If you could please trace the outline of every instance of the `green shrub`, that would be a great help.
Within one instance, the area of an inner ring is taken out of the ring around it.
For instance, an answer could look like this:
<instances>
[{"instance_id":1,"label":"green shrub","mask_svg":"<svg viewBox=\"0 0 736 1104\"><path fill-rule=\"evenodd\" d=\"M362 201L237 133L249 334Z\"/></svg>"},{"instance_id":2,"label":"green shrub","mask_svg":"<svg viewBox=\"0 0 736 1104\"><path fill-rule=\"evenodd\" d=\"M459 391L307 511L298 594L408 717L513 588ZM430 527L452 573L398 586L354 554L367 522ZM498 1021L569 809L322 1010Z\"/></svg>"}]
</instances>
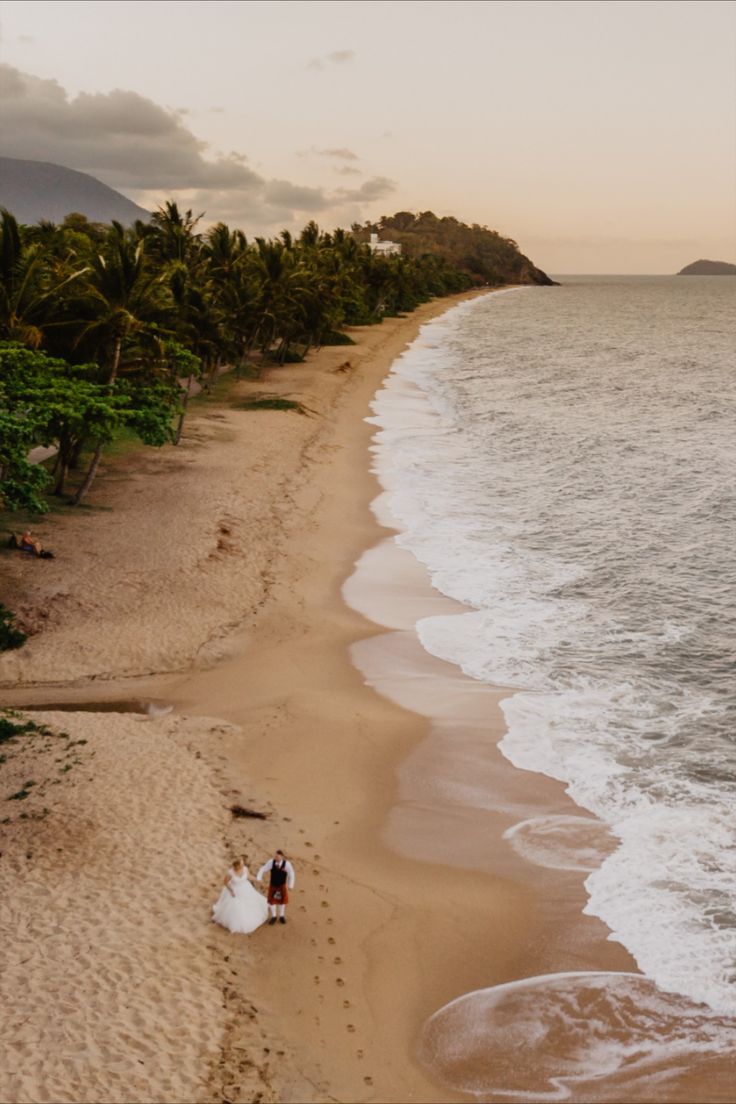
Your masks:
<instances>
[{"instance_id":1,"label":"green shrub","mask_svg":"<svg viewBox=\"0 0 736 1104\"><path fill-rule=\"evenodd\" d=\"M27 635L15 626L15 619L13 613L0 603L0 651L10 650L21 647L27 639Z\"/></svg>"},{"instance_id":2,"label":"green shrub","mask_svg":"<svg viewBox=\"0 0 736 1104\"><path fill-rule=\"evenodd\" d=\"M249 410L293 410L301 414L306 414L310 411L300 402L279 396L273 395L262 395L247 398L238 404L238 409Z\"/></svg>"},{"instance_id":3,"label":"green shrub","mask_svg":"<svg viewBox=\"0 0 736 1104\"><path fill-rule=\"evenodd\" d=\"M22 789L11 795L6 800L24 800L29 796L31 787L32 787L36 784L33 780L29 780L24 785Z\"/></svg>"},{"instance_id":4,"label":"green shrub","mask_svg":"<svg viewBox=\"0 0 736 1104\"><path fill-rule=\"evenodd\" d=\"M23 722L13 719L19 716L13 711L6 711L0 715L0 744L4 743L12 739L16 736L33 733L37 733L43 735L47 735L51 732L46 726L37 724L36 722L30 721Z\"/></svg>"},{"instance_id":5,"label":"green shrub","mask_svg":"<svg viewBox=\"0 0 736 1104\"><path fill-rule=\"evenodd\" d=\"M299 353L290 349L283 353L279 353L275 351L268 352L264 357L269 363L284 364L301 363L304 359L304 353Z\"/></svg>"},{"instance_id":6,"label":"green shrub","mask_svg":"<svg viewBox=\"0 0 736 1104\"><path fill-rule=\"evenodd\" d=\"M329 331L322 340L322 345L327 346L332 346L355 345L356 343L348 334L338 331Z\"/></svg>"}]
</instances>

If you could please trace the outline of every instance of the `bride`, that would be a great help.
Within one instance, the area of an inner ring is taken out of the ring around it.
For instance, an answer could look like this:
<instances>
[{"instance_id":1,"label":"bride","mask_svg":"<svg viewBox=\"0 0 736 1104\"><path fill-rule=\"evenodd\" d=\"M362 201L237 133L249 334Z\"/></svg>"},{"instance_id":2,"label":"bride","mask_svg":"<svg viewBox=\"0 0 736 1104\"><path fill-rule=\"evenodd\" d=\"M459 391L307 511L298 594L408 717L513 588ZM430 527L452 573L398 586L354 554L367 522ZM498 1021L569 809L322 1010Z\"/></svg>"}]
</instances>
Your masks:
<instances>
[{"instance_id":1,"label":"bride","mask_svg":"<svg viewBox=\"0 0 736 1104\"><path fill-rule=\"evenodd\" d=\"M268 906L266 900L250 883L248 869L243 860L238 858L233 863L224 880L224 887L217 902L213 907L212 919L230 931L236 933L250 934L266 921L268 914Z\"/></svg>"}]
</instances>

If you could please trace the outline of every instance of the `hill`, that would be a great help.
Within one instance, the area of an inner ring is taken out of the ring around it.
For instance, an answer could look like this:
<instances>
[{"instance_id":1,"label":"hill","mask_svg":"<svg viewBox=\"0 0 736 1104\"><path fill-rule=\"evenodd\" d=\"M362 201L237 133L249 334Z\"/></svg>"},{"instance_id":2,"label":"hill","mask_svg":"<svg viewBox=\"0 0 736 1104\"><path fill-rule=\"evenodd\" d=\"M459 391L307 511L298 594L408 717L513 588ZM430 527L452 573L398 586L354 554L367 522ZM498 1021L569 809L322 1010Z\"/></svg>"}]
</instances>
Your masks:
<instances>
[{"instance_id":1,"label":"hill","mask_svg":"<svg viewBox=\"0 0 736 1104\"><path fill-rule=\"evenodd\" d=\"M0 205L13 212L18 221L27 224L48 220L58 223L71 213L81 213L91 221L107 223L115 219L128 226L138 219L150 221L150 213L90 175L47 162L0 157Z\"/></svg>"},{"instance_id":2,"label":"hill","mask_svg":"<svg viewBox=\"0 0 736 1104\"><path fill-rule=\"evenodd\" d=\"M414 258L424 253L439 254L455 267L468 274L477 285L505 283L551 285L556 283L521 253L516 242L478 224L468 225L452 217L438 217L431 211L421 213L399 212L392 216L383 216L375 223L355 224L352 229L358 241L368 241L371 232L378 233L380 237L400 243L405 254Z\"/></svg>"},{"instance_id":3,"label":"hill","mask_svg":"<svg viewBox=\"0 0 736 1104\"><path fill-rule=\"evenodd\" d=\"M677 275L736 275L736 265L731 263L701 259L684 267Z\"/></svg>"}]
</instances>

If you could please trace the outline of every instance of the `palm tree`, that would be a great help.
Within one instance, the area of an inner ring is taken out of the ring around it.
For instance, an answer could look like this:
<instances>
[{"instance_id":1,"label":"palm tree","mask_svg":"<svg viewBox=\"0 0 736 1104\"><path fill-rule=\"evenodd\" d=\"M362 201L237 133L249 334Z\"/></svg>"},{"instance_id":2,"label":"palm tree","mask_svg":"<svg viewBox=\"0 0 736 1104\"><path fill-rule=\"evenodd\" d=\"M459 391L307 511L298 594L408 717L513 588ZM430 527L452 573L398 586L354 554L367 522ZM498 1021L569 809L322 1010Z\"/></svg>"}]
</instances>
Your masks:
<instances>
[{"instance_id":1,"label":"palm tree","mask_svg":"<svg viewBox=\"0 0 736 1104\"><path fill-rule=\"evenodd\" d=\"M77 302L82 319L76 343L93 347L99 358L106 360L109 370L108 385L113 388L120 369L123 347L131 337L159 327L170 306L170 298L163 273L148 263L145 239L140 239L114 221L101 251L92 257Z\"/></svg>"},{"instance_id":2,"label":"palm tree","mask_svg":"<svg viewBox=\"0 0 736 1104\"><path fill-rule=\"evenodd\" d=\"M211 280L211 290L220 310L222 333L227 336L227 342L239 365L245 359L255 339L257 322L257 281L254 256L242 231L232 231L223 223L218 223L209 230L205 236L203 251L208 263Z\"/></svg>"},{"instance_id":3,"label":"palm tree","mask_svg":"<svg viewBox=\"0 0 736 1104\"><path fill-rule=\"evenodd\" d=\"M54 305L65 288L85 273L85 267L70 271L67 266L51 266L42 240L26 242L16 219L3 207L0 211L0 337L22 344L31 349L38 349L43 339L43 325Z\"/></svg>"},{"instance_id":4,"label":"palm tree","mask_svg":"<svg viewBox=\"0 0 736 1104\"><path fill-rule=\"evenodd\" d=\"M282 240L267 241L257 237L256 271L259 287L257 304L259 344L263 352L270 350L276 340L280 340L277 357L283 361L290 341L300 333L300 307L313 292L313 282L308 266L300 261L295 250Z\"/></svg>"},{"instance_id":5,"label":"palm tree","mask_svg":"<svg viewBox=\"0 0 736 1104\"><path fill-rule=\"evenodd\" d=\"M77 301L83 320L78 333L77 344L91 345L108 368L107 387L113 390L120 370L124 346L134 337L157 336L170 305L170 298L163 271L152 268L146 257L146 239L140 239L117 222L113 222L104 242L102 251L92 257ZM87 473L72 503L79 504L88 491L96 475L104 442L100 440L97 444Z\"/></svg>"},{"instance_id":6,"label":"palm tree","mask_svg":"<svg viewBox=\"0 0 736 1104\"><path fill-rule=\"evenodd\" d=\"M176 202L168 201L152 215L150 228L143 227L151 236L154 252L159 260L170 263L177 262L187 265L197 251L200 243L200 237L195 231L204 214L195 216L191 210L181 213Z\"/></svg>"}]
</instances>

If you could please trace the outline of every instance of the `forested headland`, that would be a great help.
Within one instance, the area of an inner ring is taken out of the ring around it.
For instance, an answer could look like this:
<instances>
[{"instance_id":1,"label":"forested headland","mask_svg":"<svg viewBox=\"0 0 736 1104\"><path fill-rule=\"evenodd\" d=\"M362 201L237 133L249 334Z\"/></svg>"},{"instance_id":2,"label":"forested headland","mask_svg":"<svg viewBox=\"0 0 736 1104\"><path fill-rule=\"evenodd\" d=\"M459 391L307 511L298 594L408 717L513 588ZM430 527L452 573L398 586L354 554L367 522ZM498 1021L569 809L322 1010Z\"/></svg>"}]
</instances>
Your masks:
<instances>
[{"instance_id":1,"label":"forested headland","mask_svg":"<svg viewBox=\"0 0 736 1104\"><path fill-rule=\"evenodd\" d=\"M485 226L464 223L451 216L439 217L429 210L418 214L398 212L392 216L384 216L375 223L355 224L352 229L358 241L368 241L371 231L400 244L406 257L415 258L430 253L443 259L454 268L464 273L476 285L507 283L522 284L555 285L554 281L521 253L516 242Z\"/></svg>"}]
</instances>

